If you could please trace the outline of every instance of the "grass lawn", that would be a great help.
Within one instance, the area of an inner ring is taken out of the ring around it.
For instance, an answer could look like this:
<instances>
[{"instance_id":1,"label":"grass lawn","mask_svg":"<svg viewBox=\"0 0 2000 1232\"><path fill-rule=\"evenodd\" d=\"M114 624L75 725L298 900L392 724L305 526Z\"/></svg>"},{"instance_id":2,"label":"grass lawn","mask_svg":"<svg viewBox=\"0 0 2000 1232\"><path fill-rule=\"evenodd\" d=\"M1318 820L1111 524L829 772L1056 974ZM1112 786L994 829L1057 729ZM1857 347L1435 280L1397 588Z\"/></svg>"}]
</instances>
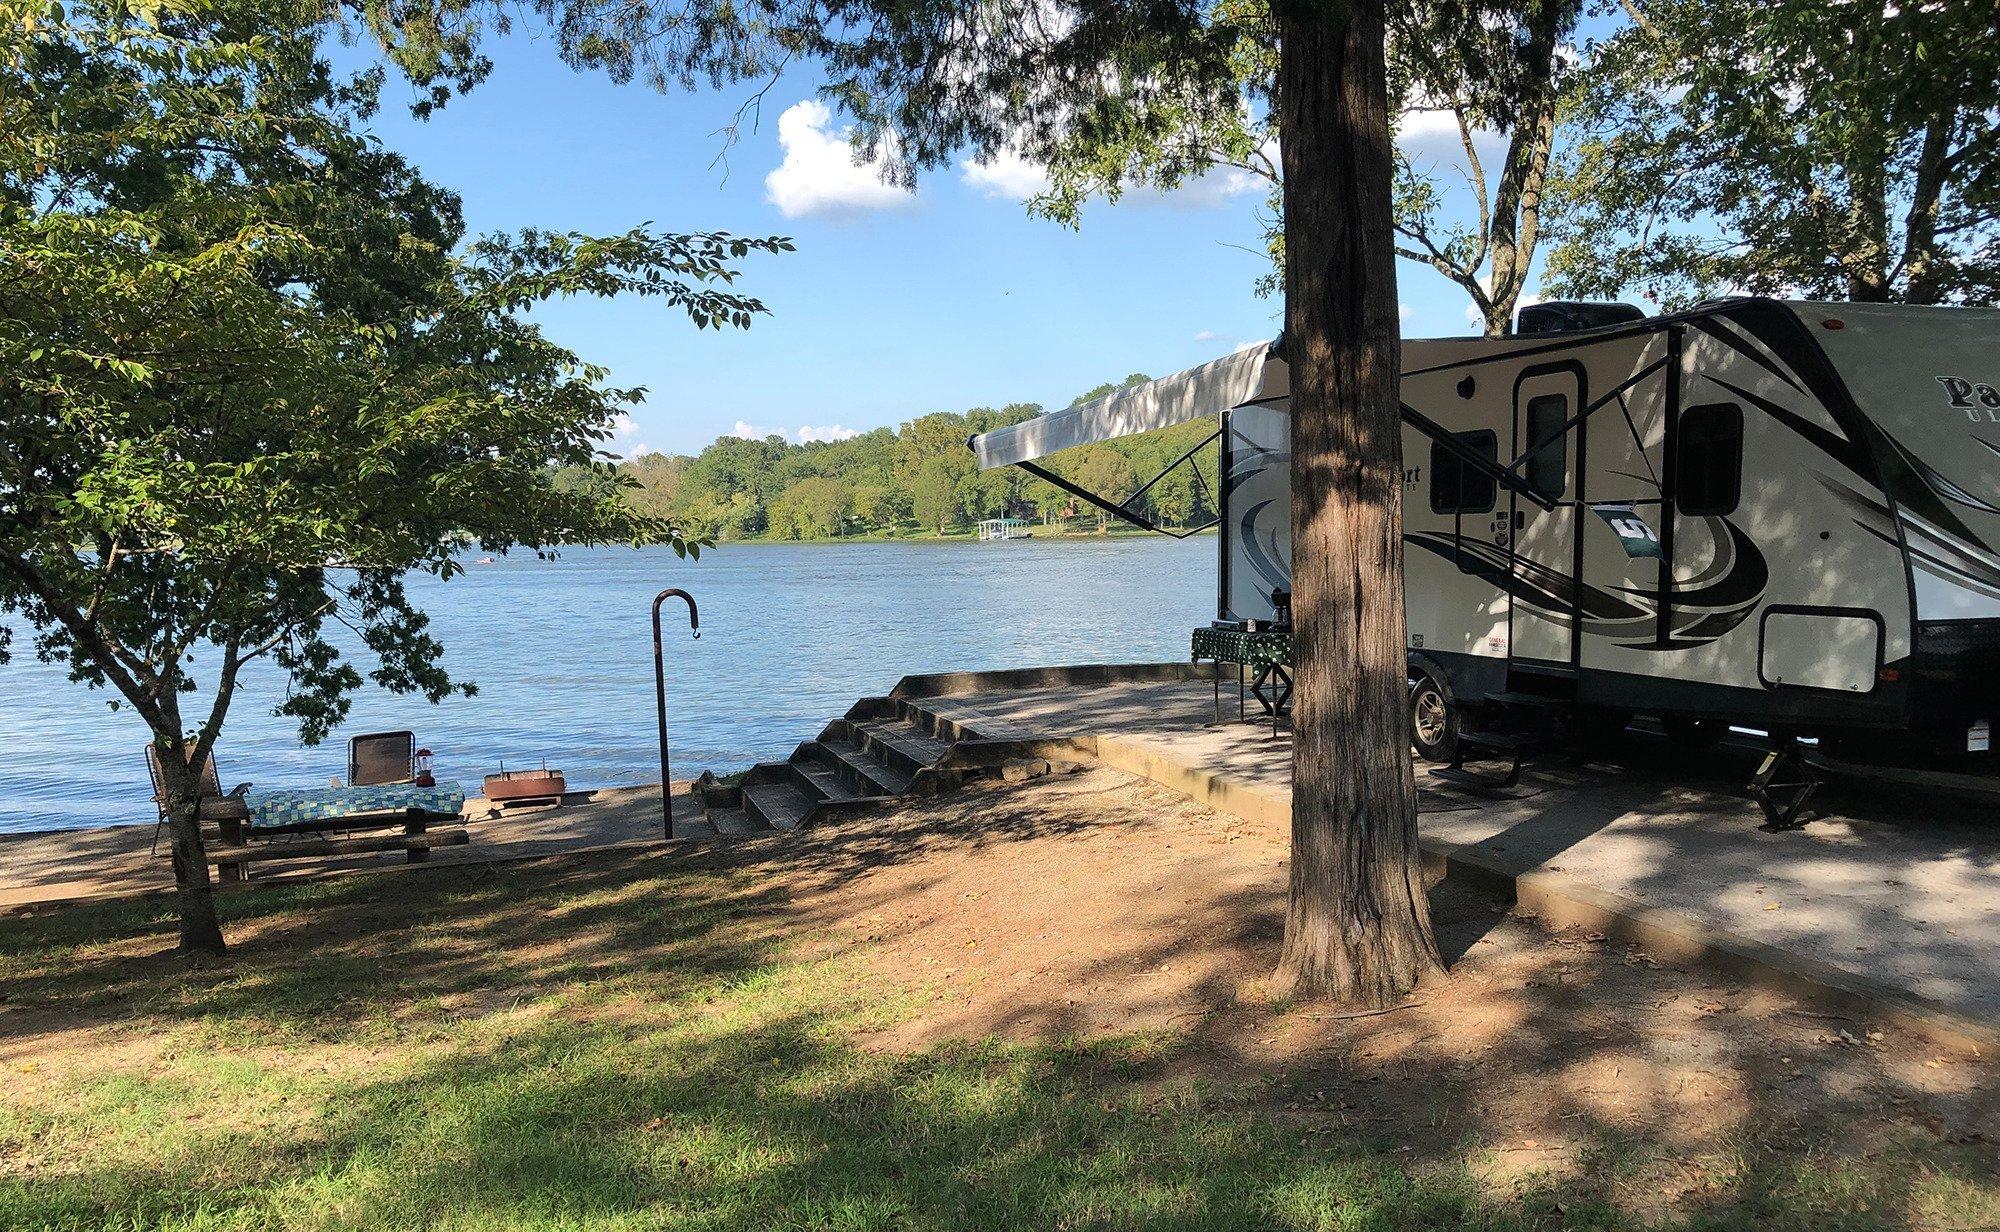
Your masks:
<instances>
[{"instance_id":1,"label":"grass lawn","mask_svg":"<svg viewBox=\"0 0 2000 1232\"><path fill-rule=\"evenodd\" d=\"M1177 1030L1112 1028L1041 1039L983 1038L884 1048L882 1038L942 995L932 980L889 977L863 948L829 943L842 924L799 919L783 881L738 860L693 867L634 855L549 868L439 870L274 887L225 899L231 958L195 966L166 953L171 919L159 905L88 908L0 924L0 1229L1434 1228L1621 1227L1661 1218L1532 1169L1498 1189L1461 1161L1416 1166L1408 1145L1368 1125L1284 1114L1286 1072L1236 1079L1177 1063L1190 1040ZM1720 1199L1670 1216L1705 1228L1992 1227L2000 1218L1987 1145L1900 1144L1891 1136L1869 1160L1732 1140L1706 1167ZM1622 1147L1606 1138L1589 1167L1616 1171Z\"/></svg>"}]
</instances>

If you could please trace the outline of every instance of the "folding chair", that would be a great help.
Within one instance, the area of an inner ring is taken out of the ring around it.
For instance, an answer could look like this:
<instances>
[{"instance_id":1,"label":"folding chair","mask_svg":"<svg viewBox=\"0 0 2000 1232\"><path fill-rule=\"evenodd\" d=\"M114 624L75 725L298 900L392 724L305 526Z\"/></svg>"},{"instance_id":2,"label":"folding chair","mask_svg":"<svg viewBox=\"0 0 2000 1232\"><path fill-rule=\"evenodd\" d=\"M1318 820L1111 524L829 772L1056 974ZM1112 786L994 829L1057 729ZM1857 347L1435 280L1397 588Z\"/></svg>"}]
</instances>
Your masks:
<instances>
[{"instance_id":1,"label":"folding chair","mask_svg":"<svg viewBox=\"0 0 2000 1232\"><path fill-rule=\"evenodd\" d=\"M247 782L240 784L226 795L221 791L215 759L211 751L198 777L197 792L197 820L247 820L248 812L242 798L251 784ZM158 838L168 819L168 807L158 746L150 742L144 748L158 817L150 853L156 856Z\"/></svg>"},{"instance_id":2,"label":"folding chair","mask_svg":"<svg viewBox=\"0 0 2000 1232\"><path fill-rule=\"evenodd\" d=\"M411 730L356 735L349 740L346 783L351 787L410 783L414 781L415 738Z\"/></svg>"}]
</instances>

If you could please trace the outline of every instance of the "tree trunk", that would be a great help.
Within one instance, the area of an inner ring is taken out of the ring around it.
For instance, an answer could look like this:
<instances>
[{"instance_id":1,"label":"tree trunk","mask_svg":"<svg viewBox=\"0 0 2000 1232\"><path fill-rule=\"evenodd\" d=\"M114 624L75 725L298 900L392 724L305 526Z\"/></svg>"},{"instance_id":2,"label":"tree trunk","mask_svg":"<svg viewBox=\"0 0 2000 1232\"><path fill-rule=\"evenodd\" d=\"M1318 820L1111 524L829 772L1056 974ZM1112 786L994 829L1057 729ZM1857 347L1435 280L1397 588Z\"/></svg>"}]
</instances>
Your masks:
<instances>
[{"instance_id":1,"label":"tree trunk","mask_svg":"<svg viewBox=\"0 0 2000 1232\"><path fill-rule=\"evenodd\" d=\"M1291 877L1278 990L1375 1006L1390 1004L1440 963L1431 931L1417 845L1414 778L1408 737L1401 529L1401 429L1398 397L1400 357L1391 206L1392 163L1385 83L1383 0L1299 1L1277 7L1280 46L1278 101L1283 145L1286 252L1286 343L1291 379L1295 681Z\"/></svg>"},{"instance_id":2,"label":"tree trunk","mask_svg":"<svg viewBox=\"0 0 2000 1232\"><path fill-rule=\"evenodd\" d=\"M198 816L201 777L187 764L185 748L160 748L160 767L168 815L168 830L179 920L179 950L221 956L227 952L219 924Z\"/></svg>"}]
</instances>

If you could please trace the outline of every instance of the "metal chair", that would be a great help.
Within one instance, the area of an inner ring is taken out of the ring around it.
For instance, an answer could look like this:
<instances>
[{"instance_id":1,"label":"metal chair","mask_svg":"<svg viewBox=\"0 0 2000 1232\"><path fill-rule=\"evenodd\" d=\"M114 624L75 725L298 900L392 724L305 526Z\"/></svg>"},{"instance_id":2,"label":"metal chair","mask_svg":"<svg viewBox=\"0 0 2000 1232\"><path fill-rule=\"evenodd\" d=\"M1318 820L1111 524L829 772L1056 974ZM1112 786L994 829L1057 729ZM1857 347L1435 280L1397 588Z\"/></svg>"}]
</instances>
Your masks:
<instances>
[{"instance_id":1,"label":"metal chair","mask_svg":"<svg viewBox=\"0 0 2000 1232\"><path fill-rule=\"evenodd\" d=\"M349 740L346 783L350 786L367 786L410 783L414 781L415 741L413 731L404 731L358 734Z\"/></svg>"},{"instance_id":2,"label":"metal chair","mask_svg":"<svg viewBox=\"0 0 2000 1232\"><path fill-rule=\"evenodd\" d=\"M215 759L211 751L198 777L197 790L197 820L224 819L239 821L247 819L248 809L242 798L252 783L243 782L226 794L221 791ZM149 742L144 749L158 817L149 854L157 855L158 838L168 819L168 808L158 745Z\"/></svg>"}]
</instances>

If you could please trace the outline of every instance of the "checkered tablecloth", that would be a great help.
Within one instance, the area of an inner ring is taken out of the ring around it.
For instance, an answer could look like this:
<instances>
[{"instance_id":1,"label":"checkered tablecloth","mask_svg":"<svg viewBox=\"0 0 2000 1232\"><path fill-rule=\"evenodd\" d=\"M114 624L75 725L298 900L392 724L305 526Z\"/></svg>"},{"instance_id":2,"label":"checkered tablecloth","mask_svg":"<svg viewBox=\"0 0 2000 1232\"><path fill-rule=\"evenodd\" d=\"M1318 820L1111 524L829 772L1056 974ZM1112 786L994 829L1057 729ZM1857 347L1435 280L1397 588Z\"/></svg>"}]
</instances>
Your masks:
<instances>
[{"instance_id":1,"label":"checkered tablecloth","mask_svg":"<svg viewBox=\"0 0 2000 1232\"><path fill-rule=\"evenodd\" d=\"M1191 657L1192 662L1210 661L1240 663L1258 669L1271 666L1290 666L1292 645L1289 632L1267 631L1253 632L1212 628L1193 629Z\"/></svg>"},{"instance_id":2,"label":"checkered tablecloth","mask_svg":"<svg viewBox=\"0 0 2000 1232\"><path fill-rule=\"evenodd\" d=\"M404 784L249 791L245 797L253 828L368 814L415 810L434 815L458 815L466 795L455 782L444 782L428 787Z\"/></svg>"}]
</instances>

